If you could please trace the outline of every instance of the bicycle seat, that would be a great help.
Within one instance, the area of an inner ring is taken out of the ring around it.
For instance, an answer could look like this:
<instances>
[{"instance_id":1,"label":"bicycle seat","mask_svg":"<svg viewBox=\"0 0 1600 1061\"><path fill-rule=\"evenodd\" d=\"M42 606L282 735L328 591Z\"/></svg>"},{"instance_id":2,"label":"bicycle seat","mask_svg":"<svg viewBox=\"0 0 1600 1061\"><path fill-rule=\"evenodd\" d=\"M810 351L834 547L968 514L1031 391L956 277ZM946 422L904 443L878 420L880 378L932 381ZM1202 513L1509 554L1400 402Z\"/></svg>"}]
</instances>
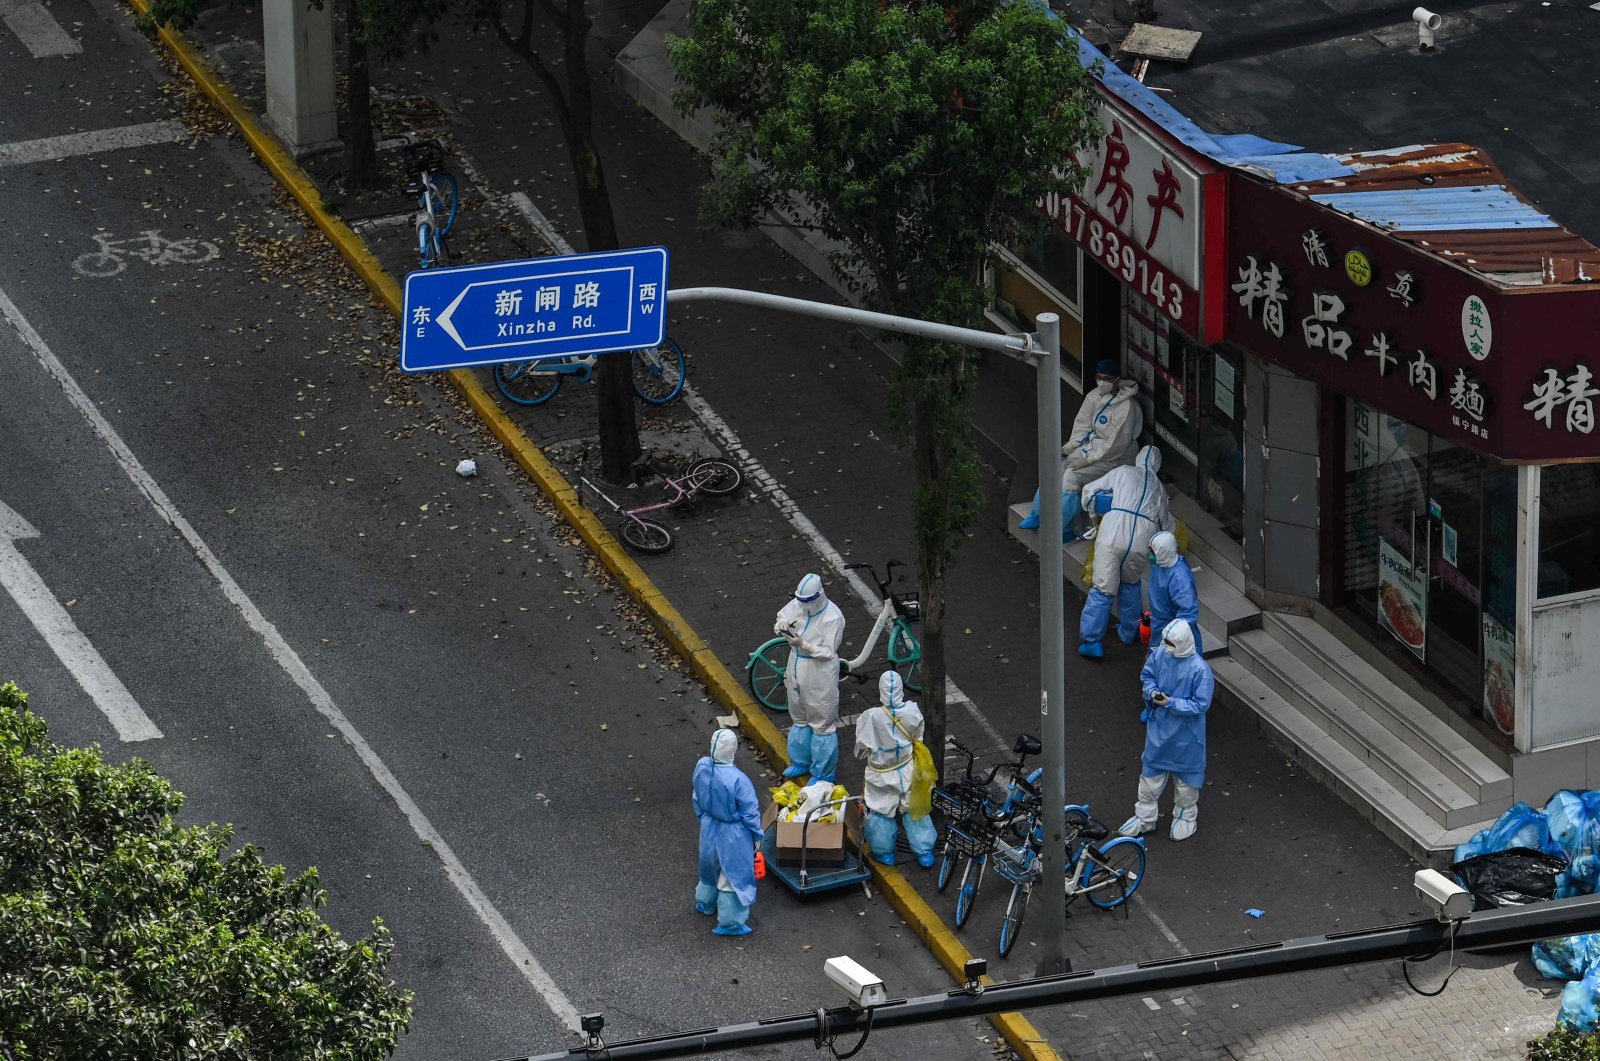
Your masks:
<instances>
[{"instance_id":1,"label":"bicycle seat","mask_svg":"<svg viewBox=\"0 0 1600 1061\"><path fill-rule=\"evenodd\" d=\"M1083 838L1091 842L1097 842L1107 837L1110 833L1109 827L1104 823L1096 819L1090 819L1081 832Z\"/></svg>"},{"instance_id":2,"label":"bicycle seat","mask_svg":"<svg viewBox=\"0 0 1600 1061\"><path fill-rule=\"evenodd\" d=\"M1025 756L1036 756L1042 752L1042 744L1038 737L1022 733L1018 738L1013 748L1014 753Z\"/></svg>"}]
</instances>

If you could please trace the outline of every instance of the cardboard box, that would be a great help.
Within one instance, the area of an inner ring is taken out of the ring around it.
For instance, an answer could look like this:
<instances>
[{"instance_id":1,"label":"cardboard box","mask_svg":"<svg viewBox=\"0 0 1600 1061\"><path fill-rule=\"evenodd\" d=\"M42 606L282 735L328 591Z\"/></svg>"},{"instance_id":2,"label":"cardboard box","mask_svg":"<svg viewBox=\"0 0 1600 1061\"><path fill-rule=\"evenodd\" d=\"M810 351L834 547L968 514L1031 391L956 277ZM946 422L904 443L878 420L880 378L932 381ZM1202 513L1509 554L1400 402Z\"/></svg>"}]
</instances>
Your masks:
<instances>
[{"instance_id":1,"label":"cardboard box","mask_svg":"<svg viewBox=\"0 0 1600 1061\"><path fill-rule=\"evenodd\" d=\"M800 868L803 859L806 869L836 869L844 867L852 856L857 855L860 849L862 828L860 806L854 802L846 806L843 821L827 823L809 823L776 821L781 806L771 803L763 814L762 823L764 828L776 827L772 848L777 864L785 868Z\"/></svg>"}]
</instances>

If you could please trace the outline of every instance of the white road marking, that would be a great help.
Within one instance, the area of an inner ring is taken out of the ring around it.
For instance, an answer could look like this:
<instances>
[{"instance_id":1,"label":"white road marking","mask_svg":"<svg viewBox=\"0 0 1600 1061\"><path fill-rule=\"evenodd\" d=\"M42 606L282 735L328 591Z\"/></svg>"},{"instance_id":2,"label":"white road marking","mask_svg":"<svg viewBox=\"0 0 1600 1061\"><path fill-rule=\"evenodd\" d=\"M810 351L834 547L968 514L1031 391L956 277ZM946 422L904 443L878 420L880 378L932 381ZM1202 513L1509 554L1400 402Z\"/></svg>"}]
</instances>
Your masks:
<instances>
[{"instance_id":1,"label":"white road marking","mask_svg":"<svg viewBox=\"0 0 1600 1061\"><path fill-rule=\"evenodd\" d=\"M341 734L368 771L403 813L417 837L431 848L454 886L509 959L560 1020L574 1033L580 1032L579 1016L574 1006L503 917L441 835L273 624L267 620L107 421L4 291L0 291L0 315L12 325L110 450L120 466L158 512L184 540L218 583L225 597L261 639L274 660L309 700L320 715Z\"/></svg>"},{"instance_id":2,"label":"white road marking","mask_svg":"<svg viewBox=\"0 0 1600 1061\"><path fill-rule=\"evenodd\" d=\"M36 59L79 53L83 50L81 43L67 33L39 0L0 0L0 17Z\"/></svg>"},{"instance_id":3,"label":"white road marking","mask_svg":"<svg viewBox=\"0 0 1600 1061\"><path fill-rule=\"evenodd\" d=\"M16 540L39 537L39 532L15 511L0 502L0 582L57 657L118 732L119 737L126 742L160 739L163 735L90 642L76 626L71 617L16 546Z\"/></svg>"},{"instance_id":4,"label":"white road marking","mask_svg":"<svg viewBox=\"0 0 1600 1061\"><path fill-rule=\"evenodd\" d=\"M0 145L0 166L17 165L56 160L108 151L133 148L180 141L190 136L180 121L159 121L147 123L17 142ZM9 0L0 0L1 9Z\"/></svg>"},{"instance_id":5,"label":"white road marking","mask_svg":"<svg viewBox=\"0 0 1600 1061\"><path fill-rule=\"evenodd\" d=\"M875 587L870 587L855 571L846 571L843 557L738 438L729 425L700 397L692 384L686 381L683 390L683 399L726 456L740 464L751 481L768 496L793 527L853 590L874 617L881 606ZM562 254L575 253L574 249L557 231L524 193L516 192L510 196L535 230L551 248ZM959 705L997 748L1009 749L1010 745L967 696L946 676L946 702ZM1162 935L1182 955L1190 953L1163 919L1149 908L1142 895L1136 894L1133 899ZM480 176L474 173L474 181L483 191L488 188ZM463 168L473 173L464 157Z\"/></svg>"}]
</instances>

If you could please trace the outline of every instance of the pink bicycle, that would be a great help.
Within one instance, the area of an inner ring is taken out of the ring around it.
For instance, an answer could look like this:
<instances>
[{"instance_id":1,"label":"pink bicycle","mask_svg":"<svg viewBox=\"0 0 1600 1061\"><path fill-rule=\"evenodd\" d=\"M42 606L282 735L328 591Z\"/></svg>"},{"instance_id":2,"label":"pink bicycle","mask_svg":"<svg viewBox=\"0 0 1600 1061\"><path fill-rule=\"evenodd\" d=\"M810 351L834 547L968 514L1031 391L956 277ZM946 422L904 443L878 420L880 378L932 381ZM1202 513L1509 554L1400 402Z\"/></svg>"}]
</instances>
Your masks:
<instances>
[{"instance_id":1,"label":"pink bicycle","mask_svg":"<svg viewBox=\"0 0 1600 1061\"><path fill-rule=\"evenodd\" d=\"M693 461L680 473L674 469L657 463L647 455L634 465L642 478L651 474L658 475L673 496L653 504L624 509L587 478L580 478L581 483L620 516L619 535L626 545L643 554L659 554L670 550L674 541L671 531L661 522L646 517L647 513L676 508L693 502L701 495L718 497L733 495L743 483L742 473L736 465L722 458L701 458Z\"/></svg>"}]
</instances>

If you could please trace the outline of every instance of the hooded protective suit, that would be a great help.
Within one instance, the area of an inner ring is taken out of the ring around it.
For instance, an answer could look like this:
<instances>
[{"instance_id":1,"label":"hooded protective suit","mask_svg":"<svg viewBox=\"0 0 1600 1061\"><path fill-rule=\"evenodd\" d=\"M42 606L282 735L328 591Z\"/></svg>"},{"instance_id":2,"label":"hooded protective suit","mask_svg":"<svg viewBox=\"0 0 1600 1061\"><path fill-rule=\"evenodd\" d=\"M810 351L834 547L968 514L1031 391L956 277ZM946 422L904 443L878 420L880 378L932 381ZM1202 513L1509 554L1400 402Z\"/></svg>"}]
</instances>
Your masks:
<instances>
[{"instance_id":1,"label":"hooded protective suit","mask_svg":"<svg viewBox=\"0 0 1600 1061\"><path fill-rule=\"evenodd\" d=\"M700 822L699 881L696 890L696 910L703 914L717 913L718 921L712 932L721 935L745 935L752 931L747 923L750 905L755 901L754 855L763 835L758 801L752 781L733 763L738 740L732 730L720 729L713 734L709 754L697 760L692 779L692 803Z\"/></svg>"},{"instance_id":2,"label":"hooded protective suit","mask_svg":"<svg viewBox=\"0 0 1600 1061\"><path fill-rule=\"evenodd\" d=\"M1103 517L1094 544L1093 585L1080 619L1080 654L1093 657L1104 655L1100 642L1108 626L1113 594L1117 600L1119 638L1123 644L1134 644L1142 611L1142 584L1151 538L1159 531L1170 531L1175 524L1168 510L1168 495L1157 474L1161 466L1161 453L1153 446L1144 446L1133 466L1116 468L1083 487L1082 497L1086 505L1094 493L1108 489L1112 496L1112 509Z\"/></svg>"},{"instance_id":3,"label":"hooded protective suit","mask_svg":"<svg viewBox=\"0 0 1600 1061\"><path fill-rule=\"evenodd\" d=\"M1198 653L1188 622L1178 618L1163 628L1162 643L1150 653L1141 672L1145 706L1140 716L1147 726L1135 815L1119 830L1125 835L1138 835L1153 829L1158 818L1157 801L1171 777L1177 781L1171 839L1186 840L1196 830L1198 794L1204 782L1207 758L1205 717L1213 698L1214 680L1211 668Z\"/></svg>"},{"instance_id":4,"label":"hooded protective suit","mask_svg":"<svg viewBox=\"0 0 1600 1061\"><path fill-rule=\"evenodd\" d=\"M1151 549L1155 562L1150 571L1149 592L1149 607L1152 631L1163 631L1174 618L1186 619L1194 636L1197 652L1204 652L1198 620L1198 597L1193 574L1185 558L1179 552L1175 535L1163 530L1151 539Z\"/></svg>"},{"instance_id":5,"label":"hooded protective suit","mask_svg":"<svg viewBox=\"0 0 1600 1061\"><path fill-rule=\"evenodd\" d=\"M809 774L815 780L836 781L838 740L839 666L837 651L843 640L845 620L839 608L827 599L820 577L814 573L803 576L791 600L778 612L774 632L790 641L791 650L785 674L785 687L792 724L788 738L788 752L792 765L784 771L787 778Z\"/></svg>"},{"instance_id":6,"label":"hooded protective suit","mask_svg":"<svg viewBox=\"0 0 1600 1061\"><path fill-rule=\"evenodd\" d=\"M1101 382L1087 394L1074 422L1069 439L1062 447L1063 465L1061 492L1064 540L1070 539L1075 518L1082 507L1080 497L1083 486L1117 467L1129 464L1132 460L1142 428L1142 410L1136 399L1138 383L1130 378ZM1039 524L1040 493L1036 492L1031 513L1021 523L1021 529L1036 529Z\"/></svg>"},{"instance_id":7,"label":"hooded protective suit","mask_svg":"<svg viewBox=\"0 0 1600 1061\"><path fill-rule=\"evenodd\" d=\"M924 720L917 703L905 701L903 679L895 671L886 671L879 679L880 705L862 714L856 724L855 756L867 759L864 777L864 795L868 813L865 835L875 858L883 864L894 865L898 817L904 821L908 840L923 867L933 865L936 828L929 817L914 818L909 815L910 795L914 772L913 741L923 739Z\"/></svg>"}]
</instances>

